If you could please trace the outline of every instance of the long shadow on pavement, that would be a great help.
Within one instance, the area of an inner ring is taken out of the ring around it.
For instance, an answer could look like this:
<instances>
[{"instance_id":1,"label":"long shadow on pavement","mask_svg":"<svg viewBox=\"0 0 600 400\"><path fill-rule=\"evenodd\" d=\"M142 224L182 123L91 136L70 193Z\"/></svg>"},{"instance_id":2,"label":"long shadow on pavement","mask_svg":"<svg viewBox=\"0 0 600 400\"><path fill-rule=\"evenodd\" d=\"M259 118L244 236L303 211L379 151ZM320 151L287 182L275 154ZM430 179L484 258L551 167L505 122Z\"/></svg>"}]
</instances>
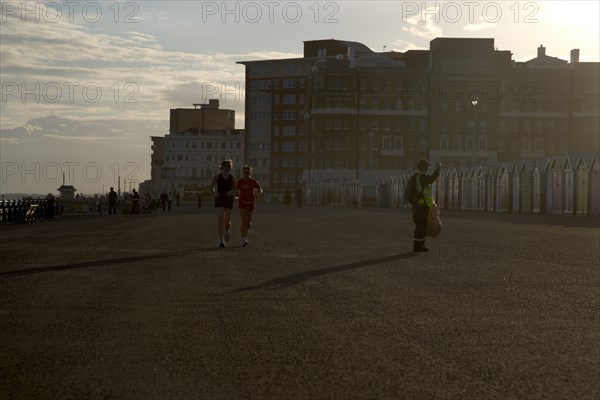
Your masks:
<instances>
[{"instance_id":1,"label":"long shadow on pavement","mask_svg":"<svg viewBox=\"0 0 600 400\"><path fill-rule=\"evenodd\" d=\"M353 263L332 267L315 270L306 271L266 281L257 285L240 288L231 292L239 292L256 290L265 288L286 287L296 285L313 278L328 274L341 272L363 267L365 267L398 260L410 258L418 255L417 253L411 252L375 259L365 260Z\"/></svg>"},{"instance_id":2,"label":"long shadow on pavement","mask_svg":"<svg viewBox=\"0 0 600 400\"><path fill-rule=\"evenodd\" d=\"M0 272L0 278L7 277L11 277L28 275L40 273L83 268L103 266L141 261L171 257L219 250L220 248L212 247L210 248L204 248L200 249L150 255L118 258L83 262L79 263L30 268L18 270Z\"/></svg>"}]
</instances>

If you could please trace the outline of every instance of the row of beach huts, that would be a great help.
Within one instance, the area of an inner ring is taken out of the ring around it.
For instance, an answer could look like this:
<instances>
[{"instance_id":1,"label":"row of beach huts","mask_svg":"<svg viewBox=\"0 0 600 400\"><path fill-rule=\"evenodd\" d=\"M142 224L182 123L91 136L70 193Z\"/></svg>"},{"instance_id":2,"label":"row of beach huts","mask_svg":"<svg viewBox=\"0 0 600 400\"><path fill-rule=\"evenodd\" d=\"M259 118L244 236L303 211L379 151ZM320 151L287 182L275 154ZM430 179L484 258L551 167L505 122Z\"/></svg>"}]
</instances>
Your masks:
<instances>
[{"instance_id":1,"label":"row of beach huts","mask_svg":"<svg viewBox=\"0 0 600 400\"><path fill-rule=\"evenodd\" d=\"M545 158L525 159L509 162L488 164L477 166L452 166L442 167L439 178L433 186L434 195L439 208L450 210L473 210L495 212L558 214L565 215L600 216L600 153L587 153L585 154L569 154ZM415 171L398 171L400 173L375 181L374 193L358 181L322 184L317 184L307 188L307 200L314 204L349 206L365 206L372 205L389 208L399 208L408 206L403 199L404 189L408 180Z\"/></svg>"}]
</instances>

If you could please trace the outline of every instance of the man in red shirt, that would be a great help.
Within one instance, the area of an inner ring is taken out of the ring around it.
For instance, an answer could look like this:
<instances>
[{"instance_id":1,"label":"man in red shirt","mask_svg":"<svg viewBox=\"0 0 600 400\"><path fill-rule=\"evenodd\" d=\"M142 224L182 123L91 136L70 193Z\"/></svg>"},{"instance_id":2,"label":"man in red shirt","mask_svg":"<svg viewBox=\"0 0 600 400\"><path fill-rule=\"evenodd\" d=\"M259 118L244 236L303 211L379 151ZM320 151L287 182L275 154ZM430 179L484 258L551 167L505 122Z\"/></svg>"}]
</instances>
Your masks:
<instances>
[{"instance_id":1,"label":"man in red shirt","mask_svg":"<svg viewBox=\"0 0 600 400\"><path fill-rule=\"evenodd\" d=\"M242 171L243 178L237 181L237 192L239 199L239 205L241 220L241 226L240 228L242 240L242 246L247 246L248 244L247 236L251 226L252 213L253 213L255 206L255 190L260 193L264 193L259 183L251 177L251 167L245 165Z\"/></svg>"}]
</instances>

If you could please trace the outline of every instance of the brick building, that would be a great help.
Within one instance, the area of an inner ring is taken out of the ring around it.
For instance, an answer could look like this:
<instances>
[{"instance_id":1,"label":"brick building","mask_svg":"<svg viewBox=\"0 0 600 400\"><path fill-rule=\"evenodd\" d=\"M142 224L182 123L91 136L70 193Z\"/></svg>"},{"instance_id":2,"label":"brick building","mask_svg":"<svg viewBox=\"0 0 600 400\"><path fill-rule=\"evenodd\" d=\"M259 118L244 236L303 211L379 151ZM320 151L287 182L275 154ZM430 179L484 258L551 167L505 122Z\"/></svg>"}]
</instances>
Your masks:
<instances>
[{"instance_id":1,"label":"brick building","mask_svg":"<svg viewBox=\"0 0 600 400\"><path fill-rule=\"evenodd\" d=\"M404 52L374 52L361 43L330 39L304 42L303 58L239 62L246 66L246 160L254 167L264 185L276 188L292 187L311 181L367 180L391 174L401 168L412 168L420 158L460 165L507 161L523 158L545 157L568 152L599 151L599 62L580 63L578 50L573 50L569 61L546 55L545 47L539 46L537 58L524 62L514 62L510 51L495 49L494 39L438 38L431 41L429 50L411 50Z\"/></svg>"}]
</instances>

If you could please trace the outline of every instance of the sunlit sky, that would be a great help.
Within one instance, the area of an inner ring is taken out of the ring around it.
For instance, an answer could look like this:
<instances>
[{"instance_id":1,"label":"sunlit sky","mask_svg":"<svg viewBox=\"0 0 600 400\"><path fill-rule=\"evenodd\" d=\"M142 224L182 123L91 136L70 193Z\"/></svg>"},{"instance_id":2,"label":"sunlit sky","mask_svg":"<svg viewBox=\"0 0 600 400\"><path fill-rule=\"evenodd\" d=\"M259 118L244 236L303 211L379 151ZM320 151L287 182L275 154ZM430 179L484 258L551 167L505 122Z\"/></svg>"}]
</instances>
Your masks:
<instances>
[{"instance_id":1,"label":"sunlit sky","mask_svg":"<svg viewBox=\"0 0 600 400\"><path fill-rule=\"evenodd\" d=\"M116 175L140 182L150 177L150 136L168 134L169 109L205 102L210 85L225 83L220 107L236 110L236 127L244 128L243 97L244 67L235 62L273 58L302 57L303 41L331 38L361 42L375 51L429 49L429 42L438 37L475 37L494 38L497 49L511 51L516 62L535 58L538 46L545 45L547 55L569 60L570 49L580 48L580 61L599 61L599 1L505 1L425 2L375 1L269 1L245 2L223 1L42 2L2 1L2 18L0 28L0 77L3 85L0 121L0 160L2 164L1 192L54 193L62 183L62 171L66 176L66 183L74 185L83 194L105 191L116 184Z\"/></svg>"}]
</instances>

